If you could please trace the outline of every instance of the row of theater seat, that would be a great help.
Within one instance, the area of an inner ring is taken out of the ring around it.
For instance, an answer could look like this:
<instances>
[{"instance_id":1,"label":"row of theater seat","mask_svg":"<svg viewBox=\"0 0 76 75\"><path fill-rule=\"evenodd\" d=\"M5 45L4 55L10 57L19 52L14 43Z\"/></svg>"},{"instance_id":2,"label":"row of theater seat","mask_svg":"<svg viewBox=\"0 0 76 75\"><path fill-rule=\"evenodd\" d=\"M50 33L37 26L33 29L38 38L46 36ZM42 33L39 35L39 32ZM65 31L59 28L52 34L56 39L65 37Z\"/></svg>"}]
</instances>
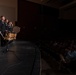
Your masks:
<instances>
[{"instance_id":1,"label":"row of theater seat","mask_svg":"<svg viewBox=\"0 0 76 75\"><path fill-rule=\"evenodd\" d=\"M65 48L70 47L68 48L76 50L76 40L52 40L48 42L46 42L42 41L41 43L41 47L43 51L47 52L49 54L54 58L56 59L56 61L60 62L61 59L60 56L61 53L65 53Z\"/></svg>"}]
</instances>

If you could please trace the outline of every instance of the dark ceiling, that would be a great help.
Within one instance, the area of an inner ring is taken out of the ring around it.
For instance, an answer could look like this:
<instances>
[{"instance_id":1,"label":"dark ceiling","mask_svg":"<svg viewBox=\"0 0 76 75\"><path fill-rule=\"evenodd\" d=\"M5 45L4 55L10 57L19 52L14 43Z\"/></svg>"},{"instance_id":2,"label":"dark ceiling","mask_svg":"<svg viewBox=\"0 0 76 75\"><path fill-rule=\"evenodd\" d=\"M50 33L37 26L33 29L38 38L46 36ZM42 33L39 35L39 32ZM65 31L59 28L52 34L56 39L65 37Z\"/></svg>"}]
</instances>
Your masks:
<instances>
[{"instance_id":1,"label":"dark ceiling","mask_svg":"<svg viewBox=\"0 0 76 75\"><path fill-rule=\"evenodd\" d=\"M69 4L74 4L72 3L76 2L76 0L28 0L26 1L31 1L37 3L38 3L52 7L57 8L59 8L65 6Z\"/></svg>"}]
</instances>

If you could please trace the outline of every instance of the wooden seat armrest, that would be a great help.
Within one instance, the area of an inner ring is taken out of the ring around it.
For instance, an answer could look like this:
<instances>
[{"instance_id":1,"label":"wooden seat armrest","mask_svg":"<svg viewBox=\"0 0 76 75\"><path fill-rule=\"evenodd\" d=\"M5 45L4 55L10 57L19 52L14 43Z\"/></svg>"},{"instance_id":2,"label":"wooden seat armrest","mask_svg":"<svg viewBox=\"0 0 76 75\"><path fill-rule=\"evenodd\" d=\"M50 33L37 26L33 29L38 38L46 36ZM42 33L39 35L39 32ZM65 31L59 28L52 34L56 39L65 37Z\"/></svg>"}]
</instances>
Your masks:
<instances>
[{"instance_id":1,"label":"wooden seat armrest","mask_svg":"<svg viewBox=\"0 0 76 75\"><path fill-rule=\"evenodd\" d=\"M66 62L66 61L63 55L61 54L60 53L61 62L62 60L65 64Z\"/></svg>"}]
</instances>

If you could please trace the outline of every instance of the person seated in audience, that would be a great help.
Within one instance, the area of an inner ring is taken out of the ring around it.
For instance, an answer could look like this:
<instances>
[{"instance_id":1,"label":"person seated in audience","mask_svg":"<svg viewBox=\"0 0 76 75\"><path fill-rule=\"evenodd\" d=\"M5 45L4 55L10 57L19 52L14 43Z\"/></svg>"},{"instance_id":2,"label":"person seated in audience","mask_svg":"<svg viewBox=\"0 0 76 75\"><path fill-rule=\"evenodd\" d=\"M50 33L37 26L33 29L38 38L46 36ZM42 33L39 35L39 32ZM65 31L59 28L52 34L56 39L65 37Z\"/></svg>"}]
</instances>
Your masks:
<instances>
[{"instance_id":1,"label":"person seated in audience","mask_svg":"<svg viewBox=\"0 0 76 75\"><path fill-rule=\"evenodd\" d=\"M67 63L69 59L69 61L73 61L76 60L76 51L74 47L67 47L67 48L65 48L65 50L63 51L63 53L60 54L60 56L62 59L64 63ZM64 59L62 57L64 57ZM64 60L64 59L66 59Z\"/></svg>"},{"instance_id":2,"label":"person seated in audience","mask_svg":"<svg viewBox=\"0 0 76 75\"><path fill-rule=\"evenodd\" d=\"M75 51L74 47L68 47L64 49L66 50L62 51L64 52L60 54L60 57L63 62L63 65L70 69L71 71L75 72L74 68L76 67L76 49Z\"/></svg>"},{"instance_id":3,"label":"person seated in audience","mask_svg":"<svg viewBox=\"0 0 76 75\"><path fill-rule=\"evenodd\" d=\"M53 46L56 46L57 44L56 40L53 44Z\"/></svg>"}]
</instances>

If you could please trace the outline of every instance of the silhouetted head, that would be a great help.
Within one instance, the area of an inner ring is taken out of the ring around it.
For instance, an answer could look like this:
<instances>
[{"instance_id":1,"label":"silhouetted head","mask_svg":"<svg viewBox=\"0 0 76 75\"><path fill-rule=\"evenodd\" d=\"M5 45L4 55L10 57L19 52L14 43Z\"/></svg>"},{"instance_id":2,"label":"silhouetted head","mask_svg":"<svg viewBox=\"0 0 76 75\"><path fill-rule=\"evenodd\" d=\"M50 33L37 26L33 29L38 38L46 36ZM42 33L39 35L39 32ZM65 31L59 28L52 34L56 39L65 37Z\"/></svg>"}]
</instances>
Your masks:
<instances>
[{"instance_id":1,"label":"silhouetted head","mask_svg":"<svg viewBox=\"0 0 76 75\"><path fill-rule=\"evenodd\" d=\"M8 23L10 21L7 19L5 19L5 23Z\"/></svg>"},{"instance_id":2,"label":"silhouetted head","mask_svg":"<svg viewBox=\"0 0 76 75\"><path fill-rule=\"evenodd\" d=\"M3 21L5 21L5 16L1 16L0 19Z\"/></svg>"}]
</instances>

